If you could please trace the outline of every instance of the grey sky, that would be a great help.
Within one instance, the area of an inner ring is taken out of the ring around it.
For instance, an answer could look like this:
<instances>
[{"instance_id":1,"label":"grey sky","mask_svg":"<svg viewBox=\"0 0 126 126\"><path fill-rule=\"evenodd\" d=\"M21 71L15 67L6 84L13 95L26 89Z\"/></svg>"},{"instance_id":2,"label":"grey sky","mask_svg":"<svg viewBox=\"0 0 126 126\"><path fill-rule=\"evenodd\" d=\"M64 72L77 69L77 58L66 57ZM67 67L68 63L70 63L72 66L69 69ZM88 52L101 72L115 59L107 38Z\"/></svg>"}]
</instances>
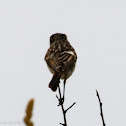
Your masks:
<instances>
[{"instance_id":1,"label":"grey sky","mask_svg":"<svg viewBox=\"0 0 126 126\"><path fill-rule=\"evenodd\" d=\"M44 60L45 53L49 47L49 36L57 32L67 34L69 42L76 50L78 57L75 73L68 79L66 89L66 95L65 108L69 107L74 102L78 102L67 114L68 126L102 126L99 108L99 105L95 90L98 89L103 104L103 108L106 124L109 126L126 126L126 102L125 98L126 94L126 37L126 0L49 0L19 0L21 1L13 0L0 0L0 55L1 59L0 66L0 77L1 75L0 84L1 84L0 91L0 122L9 121L22 121L24 115L24 111L27 103L30 98L35 98L34 114L33 119L35 126L45 125L47 126L52 125L59 126L59 122L63 122L61 107L57 107L58 102L53 92L48 88L48 84L52 77L52 76L48 69ZM10 126L10 124L6 124L6 126Z\"/></svg>"}]
</instances>

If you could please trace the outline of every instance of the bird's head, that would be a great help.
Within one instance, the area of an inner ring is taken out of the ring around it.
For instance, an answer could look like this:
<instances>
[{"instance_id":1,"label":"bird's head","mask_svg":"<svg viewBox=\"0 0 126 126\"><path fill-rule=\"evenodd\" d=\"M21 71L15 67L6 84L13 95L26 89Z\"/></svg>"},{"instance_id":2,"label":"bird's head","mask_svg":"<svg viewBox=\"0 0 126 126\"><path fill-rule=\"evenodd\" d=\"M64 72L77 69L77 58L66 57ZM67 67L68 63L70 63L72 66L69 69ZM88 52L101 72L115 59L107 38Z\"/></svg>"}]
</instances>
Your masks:
<instances>
[{"instance_id":1,"label":"bird's head","mask_svg":"<svg viewBox=\"0 0 126 126\"><path fill-rule=\"evenodd\" d=\"M50 40L50 44L52 44L54 42L64 41L67 40L67 36L64 34L60 33L56 33L56 34L51 35Z\"/></svg>"}]
</instances>

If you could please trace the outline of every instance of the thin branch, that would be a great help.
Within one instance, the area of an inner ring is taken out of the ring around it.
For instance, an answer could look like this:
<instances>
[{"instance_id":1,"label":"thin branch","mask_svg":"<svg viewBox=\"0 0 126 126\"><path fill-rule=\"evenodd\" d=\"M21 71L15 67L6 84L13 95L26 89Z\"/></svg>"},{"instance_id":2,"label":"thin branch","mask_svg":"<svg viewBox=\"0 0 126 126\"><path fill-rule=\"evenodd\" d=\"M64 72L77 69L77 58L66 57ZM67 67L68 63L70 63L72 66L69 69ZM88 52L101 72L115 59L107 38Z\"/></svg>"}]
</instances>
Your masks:
<instances>
[{"instance_id":1,"label":"thin branch","mask_svg":"<svg viewBox=\"0 0 126 126\"><path fill-rule=\"evenodd\" d=\"M100 113L102 120L103 126L105 126L106 125L104 119L102 107L102 102L101 102L99 94L97 90L96 89L96 94L98 98L100 107Z\"/></svg>"},{"instance_id":2,"label":"thin branch","mask_svg":"<svg viewBox=\"0 0 126 126\"><path fill-rule=\"evenodd\" d=\"M65 113L77 103L75 101L69 108L65 110Z\"/></svg>"},{"instance_id":3,"label":"thin branch","mask_svg":"<svg viewBox=\"0 0 126 126\"><path fill-rule=\"evenodd\" d=\"M59 91L59 97L60 95L59 102L59 106L60 104L62 109L64 120L64 124L60 123L62 125L67 126L66 116L63 104L65 103L63 101L62 103L62 98L60 88L60 86L58 87Z\"/></svg>"},{"instance_id":4,"label":"thin branch","mask_svg":"<svg viewBox=\"0 0 126 126\"><path fill-rule=\"evenodd\" d=\"M66 125L61 123L59 123L64 126Z\"/></svg>"},{"instance_id":5,"label":"thin branch","mask_svg":"<svg viewBox=\"0 0 126 126\"><path fill-rule=\"evenodd\" d=\"M59 93L59 98L56 94L56 96L59 102L59 105L57 106L61 106L62 111L64 120L64 125L63 123L59 123L62 124L60 125L67 126L66 113L67 111L75 105L75 102L67 109L65 111L64 106L64 99L65 95L64 97L65 92L64 94L65 90L64 88L63 93L63 97L62 99L61 93L60 86L58 87Z\"/></svg>"}]
</instances>

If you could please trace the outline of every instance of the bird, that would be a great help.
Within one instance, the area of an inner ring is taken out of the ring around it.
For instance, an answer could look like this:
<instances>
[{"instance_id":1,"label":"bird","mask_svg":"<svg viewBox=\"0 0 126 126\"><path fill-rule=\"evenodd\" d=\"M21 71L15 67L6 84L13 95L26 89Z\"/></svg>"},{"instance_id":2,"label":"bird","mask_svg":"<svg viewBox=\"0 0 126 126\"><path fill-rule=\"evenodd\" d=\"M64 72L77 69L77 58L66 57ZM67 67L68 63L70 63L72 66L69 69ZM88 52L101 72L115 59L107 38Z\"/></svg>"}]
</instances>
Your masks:
<instances>
[{"instance_id":1,"label":"bird","mask_svg":"<svg viewBox=\"0 0 126 126\"><path fill-rule=\"evenodd\" d=\"M60 79L63 79L64 81L64 85L65 87L65 83L67 79L71 76L74 71L77 59L77 55L74 48L71 45L68 41L67 39L67 35L62 33L56 33L50 36L50 46L45 56L45 60L50 71L53 75L52 79L49 84L49 89L50 87L53 92L54 92L58 89L56 88L59 87Z\"/></svg>"}]
</instances>

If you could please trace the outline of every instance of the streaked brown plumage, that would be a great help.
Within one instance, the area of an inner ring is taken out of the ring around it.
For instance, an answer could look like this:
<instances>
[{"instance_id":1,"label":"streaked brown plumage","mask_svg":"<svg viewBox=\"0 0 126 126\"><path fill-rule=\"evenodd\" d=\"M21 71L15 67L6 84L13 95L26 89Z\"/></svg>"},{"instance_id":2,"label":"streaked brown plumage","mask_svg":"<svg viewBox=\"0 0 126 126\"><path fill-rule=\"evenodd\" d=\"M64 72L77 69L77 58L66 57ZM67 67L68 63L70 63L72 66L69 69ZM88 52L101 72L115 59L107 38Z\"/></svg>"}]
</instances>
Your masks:
<instances>
[{"instance_id":1,"label":"streaked brown plumage","mask_svg":"<svg viewBox=\"0 0 126 126\"><path fill-rule=\"evenodd\" d=\"M57 33L55 34L53 34L50 38L50 47L47 52L45 56L45 60L50 71L53 75L53 77L49 85L50 88L54 91L56 91L59 84L60 78L65 80L69 78L72 74L74 70L77 58L77 56L74 49L70 44L67 39L67 36L65 34Z\"/></svg>"}]
</instances>

